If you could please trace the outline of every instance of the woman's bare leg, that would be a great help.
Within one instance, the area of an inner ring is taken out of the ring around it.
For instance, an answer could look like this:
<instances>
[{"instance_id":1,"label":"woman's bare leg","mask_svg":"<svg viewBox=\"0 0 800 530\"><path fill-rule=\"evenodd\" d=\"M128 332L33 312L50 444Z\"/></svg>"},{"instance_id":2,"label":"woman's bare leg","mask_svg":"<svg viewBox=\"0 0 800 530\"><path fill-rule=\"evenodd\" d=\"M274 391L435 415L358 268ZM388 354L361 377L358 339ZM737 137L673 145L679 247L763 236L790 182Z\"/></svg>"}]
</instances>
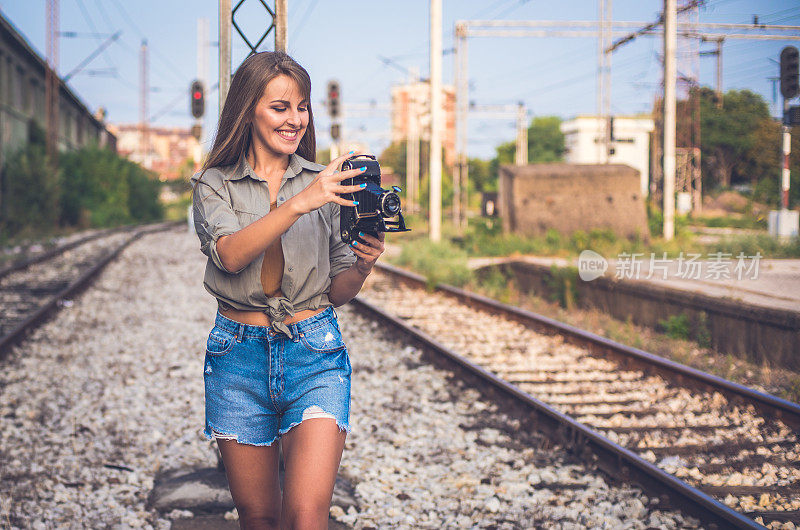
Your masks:
<instances>
[{"instance_id":1,"label":"woman's bare leg","mask_svg":"<svg viewBox=\"0 0 800 530\"><path fill-rule=\"evenodd\" d=\"M285 530L324 530L328 528L329 510L336 477L345 442L346 432L339 430L333 418L313 418L304 420L282 436L285 471L281 528Z\"/></svg>"},{"instance_id":2,"label":"woman's bare leg","mask_svg":"<svg viewBox=\"0 0 800 530\"><path fill-rule=\"evenodd\" d=\"M233 499L239 515L240 528L244 530L255 530L276 529L280 527L281 513L281 497L278 468L279 464L278 442L268 446L257 446L241 444L233 440L217 439Z\"/></svg>"}]
</instances>

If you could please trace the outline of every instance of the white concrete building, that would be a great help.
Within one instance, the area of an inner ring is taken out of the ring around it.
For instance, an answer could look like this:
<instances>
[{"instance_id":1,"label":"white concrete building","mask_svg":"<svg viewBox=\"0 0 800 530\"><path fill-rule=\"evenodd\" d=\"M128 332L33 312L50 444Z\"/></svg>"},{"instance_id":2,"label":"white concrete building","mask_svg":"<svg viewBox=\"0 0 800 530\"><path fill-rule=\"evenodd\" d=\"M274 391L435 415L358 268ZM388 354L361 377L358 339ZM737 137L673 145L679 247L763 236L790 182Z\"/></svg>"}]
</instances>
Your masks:
<instances>
[{"instance_id":1,"label":"white concrete building","mask_svg":"<svg viewBox=\"0 0 800 530\"><path fill-rule=\"evenodd\" d=\"M597 164L606 163L625 164L638 170L640 174L641 192L643 197L647 196L649 187L650 136L654 129L654 123L651 118L635 117L615 117L613 121L613 131L614 139L611 144L612 154L606 159L604 152L604 141L605 127L602 119L595 116L580 116L571 120L563 122L560 127L565 136L565 161L569 163L582 164Z\"/></svg>"}]
</instances>

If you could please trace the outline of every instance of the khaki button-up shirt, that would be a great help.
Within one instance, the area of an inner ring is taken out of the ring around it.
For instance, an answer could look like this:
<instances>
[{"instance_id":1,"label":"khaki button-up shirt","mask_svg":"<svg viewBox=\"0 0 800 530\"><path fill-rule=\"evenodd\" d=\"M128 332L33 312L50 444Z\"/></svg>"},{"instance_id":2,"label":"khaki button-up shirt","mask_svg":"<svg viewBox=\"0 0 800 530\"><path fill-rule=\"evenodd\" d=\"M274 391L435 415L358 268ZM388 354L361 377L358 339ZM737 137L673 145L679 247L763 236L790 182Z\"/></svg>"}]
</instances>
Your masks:
<instances>
[{"instance_id":1,"label":"khaki button-up shirt","mask_svg":"<svg viewBox=\"0 0 800 530\"><path fill-rule=\"evenodd\" d=\"M253 311L262 311L267 314L273 327L291 337L291 330L282 322L289 316L304 309L315 309L332 305L327 296L332 278L349 268L357 258L340 237L340 206L335 203L328 203L317 209L303 215L280 237L285 261L281 286L283 296L270 298L262 291L261 276L263 254L239 271L229 271L224 267L217 251L217 240L222 236L232 234L269 213L270 202L277 201L277 207L307 187L324 166L310 162L293 153L276 194L270 190L266 181L257 177L243 155L235 165L208 169L199 180L200 172L191 178L193 187L193 223L201 244L201 250L208 258L204 279L204 288L218 300L219 307Z\"/></svg>"}]
</instances>

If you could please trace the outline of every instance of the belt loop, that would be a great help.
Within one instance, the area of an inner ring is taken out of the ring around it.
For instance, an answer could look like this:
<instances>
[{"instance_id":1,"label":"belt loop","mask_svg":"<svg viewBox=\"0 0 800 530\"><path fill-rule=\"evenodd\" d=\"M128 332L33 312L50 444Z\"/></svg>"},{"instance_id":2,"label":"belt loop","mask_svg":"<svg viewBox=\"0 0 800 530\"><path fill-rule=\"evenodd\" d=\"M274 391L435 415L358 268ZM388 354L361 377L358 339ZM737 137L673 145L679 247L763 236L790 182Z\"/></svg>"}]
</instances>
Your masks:
<instances>
[{"instance_id":1,"label":"belt loop","mask_svg":"<svg viewBox=\"0 0 800 530\"><path fill-rule=\"evenodd\" d=\"M244 332L245 324L241 323L238 323L236 333L236 338L237 342L241 343L243 338Z\"/></svg>"},{"instance_id":2,"label":"belt loop","mask_svg":"<svg viewBox=\"0 0 800 530\"><path fill-rule=\"evenodd\" d=\"M333 313L337 320L338 320L338 312L337 314L336 310L334 306L331 306Z\"/></svg>"},{"instance_id":3,"label":"belt loop","mask_svg":"<svg viewBox=\"0 0 800 530\"><path fill-rule=\"evenodd\" d=\"M290 329L292 333L292 339L295 343L299 342L299 335L298 324L294 323L290 325Z\"/></svg>"}]
</instances>

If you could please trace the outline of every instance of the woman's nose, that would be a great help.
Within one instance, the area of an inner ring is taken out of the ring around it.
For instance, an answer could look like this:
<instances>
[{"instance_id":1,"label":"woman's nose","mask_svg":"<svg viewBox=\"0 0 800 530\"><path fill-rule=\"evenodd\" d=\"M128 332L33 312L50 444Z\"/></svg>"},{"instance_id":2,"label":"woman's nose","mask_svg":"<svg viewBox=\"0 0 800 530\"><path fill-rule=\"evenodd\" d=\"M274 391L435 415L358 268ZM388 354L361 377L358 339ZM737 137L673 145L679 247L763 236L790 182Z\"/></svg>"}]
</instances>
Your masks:
<instances>
[{"instance_id":1,"label":"woman's nose","mask_svg":"<svg viewBox=\"0 0 800 530\"><path fill-rule=\"evenodd\" d=\"M297 127L301 125L300 113L296 110L290 112L289 116L287 118L287 123L292 126Z\"/></svg>"}]
</instances>

